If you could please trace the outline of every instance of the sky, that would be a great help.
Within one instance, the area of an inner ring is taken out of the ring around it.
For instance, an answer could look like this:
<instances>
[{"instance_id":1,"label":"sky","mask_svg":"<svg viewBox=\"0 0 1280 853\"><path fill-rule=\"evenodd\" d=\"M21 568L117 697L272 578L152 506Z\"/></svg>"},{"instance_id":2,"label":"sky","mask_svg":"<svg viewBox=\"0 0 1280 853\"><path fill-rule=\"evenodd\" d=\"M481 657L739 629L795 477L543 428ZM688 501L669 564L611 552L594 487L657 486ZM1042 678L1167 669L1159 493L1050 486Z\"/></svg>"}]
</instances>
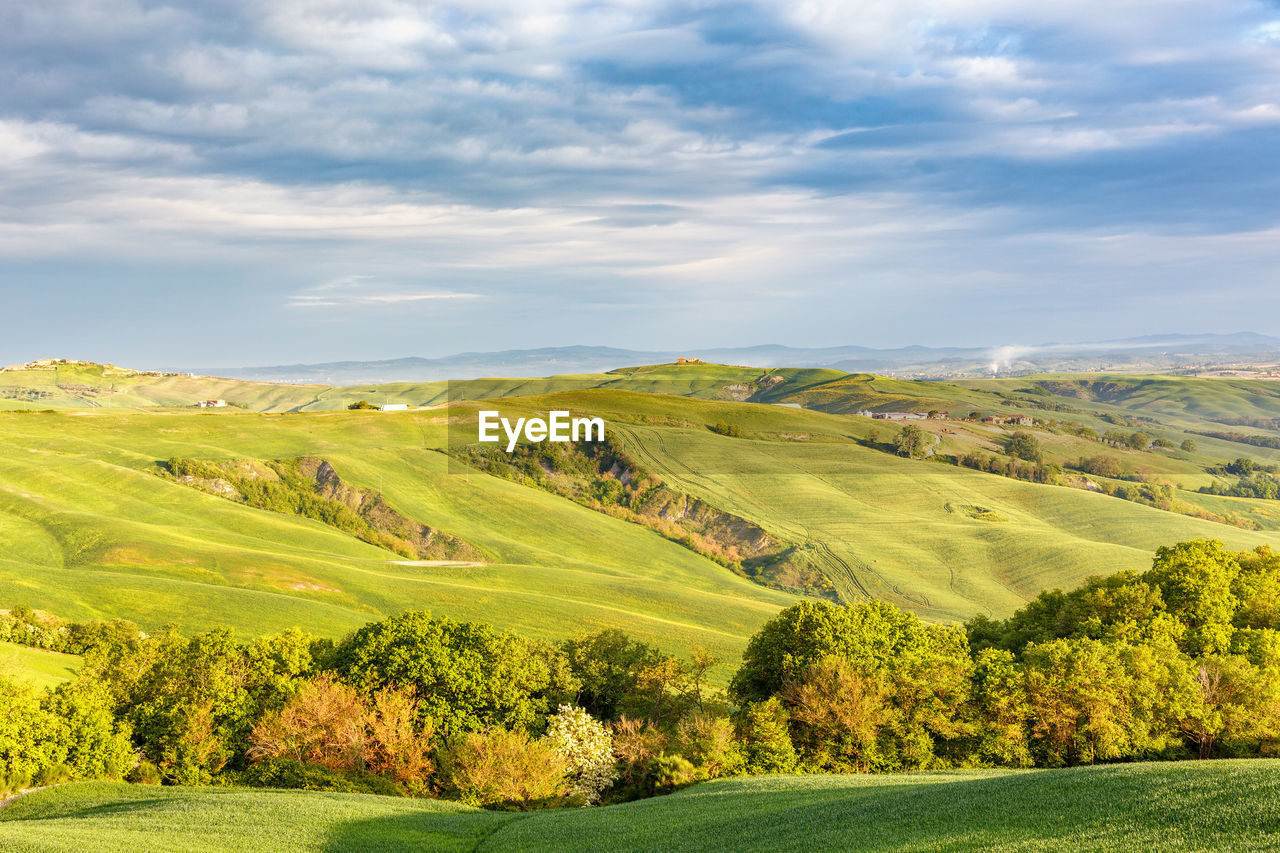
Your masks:
<instances>
[{"instance_id":1,"label":"sky","mask_svg":"<svg viewBox=\"0 0 1280 853\"><path fill-rule=\"evenodd\" d=\"M228 366L363 359L579 344L660 350L776 343L800 346L1003 345L1095 340L1145 334L1253 331L1280 335L1280 3L1260 0L862 0L659 2L303 0L191 2L16 0L0 7L0 363L67 356L141 367Z\"/></svg>"}]
</instances>

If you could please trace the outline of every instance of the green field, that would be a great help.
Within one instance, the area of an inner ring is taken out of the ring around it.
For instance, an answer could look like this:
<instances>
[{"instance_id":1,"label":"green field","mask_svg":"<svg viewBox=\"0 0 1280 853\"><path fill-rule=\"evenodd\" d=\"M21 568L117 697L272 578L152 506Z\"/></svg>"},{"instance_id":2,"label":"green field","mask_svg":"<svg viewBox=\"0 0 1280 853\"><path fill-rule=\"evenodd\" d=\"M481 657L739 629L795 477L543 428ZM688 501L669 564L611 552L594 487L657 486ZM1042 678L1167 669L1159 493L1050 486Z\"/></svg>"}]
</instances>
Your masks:
<instances>
[{"instance_id":1,"label":"green field","mask_svg":"<svg viewBox=\"0 0 1280 853\"><path fill-rule=\"evenodd\" d=\"M30 684L37 689L51 687L73 678L79 666L79 657L22 646L7 642L0 642L0 676L6 676Z\"/></svg>"},{"instance_id":2,"label":"green field","mask_svg":"<svg viewBox=\"0 0 1280 853\"><path fill-rule=\"evenodd\" d=\"M72 619L124 617L151 629L172 621L188 632L226 624L250 636L297 626L329 637L389 614L417 607L549 639L614 626L676 653L704 645L723 659L715 680L725 680L750 634L796 596L757 585L656 533L529 486L473 472L446 457L449 421L465 436L480 405L518 416L560 408L603 416L635 460L670 486L751 522L825 571L845 598L879 597L936 620L952 621L980 613L1004 616L1048 586L1071 587L1090 575L1145 568L1156 546L1196 537L1220 538L1236 549L1280 543L1280 502L1196 494L1192 489L1213 481L1204 466L1243 454L1270 463L1280 451L1197 436L1198 450L1131 451L1037 429L1047 460L1063 462L1102 452L1180 487L1183 503L1254 525L1253 530L1148 507L1074 487L1039 485L932 461L902 459L867 445L874 429L883 444L898 426L847 413L860 410L975 410L1071 419L1102 432L1115 417L1142 417L1142 429L1177 444L1197 430L1225 429L1211 419L1238 408L1252 418L1275 412L1276 383L1208 379L1091 377L1024 378L959 384L912 382L823 370L772 370L700 364L633 368L600 375L338 389L174 377L116 375L98 365L0 373L0 389L47 380L52 411L0 411L0 604L23 603ZM265 460L312 456L328 460L346 483L379 492L403 515L464 540L484 554L483 565L397 565L397 556L318 522L238 504L156 476L157 463L174 455L212 460ZM940 455L999 451L1010 428L952 421L925 422ZM353 397L430 404L437 407L392 413L341 410ZM193 410L191 400L238 394L247 409ZM741 427L739 439L718 435L706 428L720 420ZM445 400L502 397L500 404Z\"/></svg>"},{"instance_id":3,"label":"green field","mask_svg":"<svg viewBox=\"0 0 1280 853\"><path fill-rule=\"evenodd\" d=\"M726 851L945 850L1054 851L1272 850L1280 843L1280 761L1252 760L1118 765L1040 771L966 771L868 776L779 776L718 780L665 797L616 806L521 814L484 812L449 803L353 795L214 788L156 788L107 783L81 783L30 794L0 811L0 848L16 851L156 851L273 849L287 852L399 849L504 851Z\"/></svg>"}]
</instances>

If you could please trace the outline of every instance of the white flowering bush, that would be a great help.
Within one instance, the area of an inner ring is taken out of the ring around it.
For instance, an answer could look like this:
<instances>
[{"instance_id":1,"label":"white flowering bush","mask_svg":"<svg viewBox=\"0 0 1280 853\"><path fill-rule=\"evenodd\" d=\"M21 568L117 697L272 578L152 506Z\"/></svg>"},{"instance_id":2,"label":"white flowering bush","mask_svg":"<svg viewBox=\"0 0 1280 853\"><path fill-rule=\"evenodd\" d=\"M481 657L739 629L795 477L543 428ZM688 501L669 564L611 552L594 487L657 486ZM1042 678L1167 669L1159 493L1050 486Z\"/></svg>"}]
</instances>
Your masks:
<instances>
[{"instance_id":1,"label":"white flowering bush","mask_svg":"<svg viewBox=\"0 0 1280 853\"><path fill-rule=\"evenodd\" d=\"M582 795L588 804L598 802L600 795L616 780L616 770L611 731L582 708L561 704L556 714L549 718L547 732L543 740L568 761L574 793Z\"/></svg>"}]
</instances>

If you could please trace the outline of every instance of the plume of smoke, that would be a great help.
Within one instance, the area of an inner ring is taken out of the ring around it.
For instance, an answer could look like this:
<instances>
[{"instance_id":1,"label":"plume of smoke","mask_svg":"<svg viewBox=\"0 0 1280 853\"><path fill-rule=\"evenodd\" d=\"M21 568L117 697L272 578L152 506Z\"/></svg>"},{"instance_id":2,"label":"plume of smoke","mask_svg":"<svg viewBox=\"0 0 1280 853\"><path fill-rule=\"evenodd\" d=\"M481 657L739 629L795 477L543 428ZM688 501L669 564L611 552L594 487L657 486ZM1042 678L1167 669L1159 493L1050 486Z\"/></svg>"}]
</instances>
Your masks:
<instances>
[{"instance_id":1,"label":"plume of smoke","mask_svg":"<svg viewBox=\"0 0 1280 853\"><path fill-rule=\"evenodd\" d=\"M992 350L989 355L991 359L991 372L995 377L1002 368L1006 369L1012 366L1014 361L1034 352L1037 348L1033 347L1013 345L1007 345Z\"/></svg>"}]
</instances>

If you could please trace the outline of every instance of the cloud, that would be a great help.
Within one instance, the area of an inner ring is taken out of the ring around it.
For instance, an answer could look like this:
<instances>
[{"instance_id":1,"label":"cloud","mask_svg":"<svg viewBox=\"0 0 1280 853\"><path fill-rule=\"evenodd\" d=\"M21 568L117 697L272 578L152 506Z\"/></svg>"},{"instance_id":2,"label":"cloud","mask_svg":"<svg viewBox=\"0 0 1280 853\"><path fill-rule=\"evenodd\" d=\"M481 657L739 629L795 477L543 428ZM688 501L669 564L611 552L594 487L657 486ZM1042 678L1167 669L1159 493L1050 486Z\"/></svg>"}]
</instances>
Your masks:
<instances>
[{"instance_id":1,"label":"cloud","mask_svg":"<svg viewBox=\"0 0 1280 853\"><path fill-rule=\"evenodd\" d=\"M582 329L705 334L683 311L735 317L722 334L808 341L820 326L838 339L841 313L874 316L879 330L980 329L1013 317L1002 298L1019 292L1018 320L1057 338L1087 314L1083 294L1128 312L1131 298L1196 300L1230 251L1231 286L1263 303L1275 289L1275 253L1265 239L1280 221L1280 176L1269 166L1280 143L1280 23L1274 6L1247 0L1092 0L1056 5L1007 0L724 0L695 4L625 0L482 0L425 4L407 0L231 1L51 0L0 9L0 190L0 275L17 286L45 280L90 293L93 274L171 294L176 314L201 317L212 286L229 305L281 323L280 347L305 345L309 319L351 308L384 324L368 338L376 346L391 314L439 317L438 339L472 346L471 323L498 335L531 328L513 305L530 305L547 340L573 339ZM48 288L24 287L29 317L65 320ZM1155 310L1129 318L1136 325L1165 322ZM920 294L913 307L895 301L894 292ZM65 273L69 245L81 266ZM1232 309L1208 306L1204 323Z\"/></svg>"},{"instance_id":2,"label":"cloud","mask_svg":"<svg viewBox=\"0 0 1280 853\"><path fill-rule=\"evenodd\" d=\"M478 299L480 294L431 290L409 289L393 287L366 276L350 276L344 278L323 283L289 295L288 306L296 308L348 308L364 306L399 306L414 303Z\"/></svg>"}]
</instances>

